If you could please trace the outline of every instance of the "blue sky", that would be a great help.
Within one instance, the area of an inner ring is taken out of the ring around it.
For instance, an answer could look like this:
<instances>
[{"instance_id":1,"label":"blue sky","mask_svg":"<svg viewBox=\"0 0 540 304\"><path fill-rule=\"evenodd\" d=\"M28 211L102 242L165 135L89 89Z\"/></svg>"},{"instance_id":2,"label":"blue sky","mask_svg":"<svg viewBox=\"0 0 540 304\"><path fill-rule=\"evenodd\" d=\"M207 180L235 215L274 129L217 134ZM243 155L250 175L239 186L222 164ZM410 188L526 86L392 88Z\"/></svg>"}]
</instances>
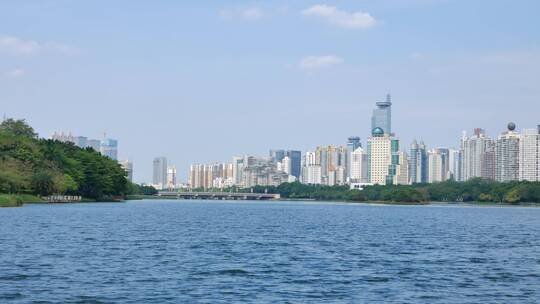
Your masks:
<instances>
[{"instance_id":1,"label":"blue sky","mask_svg":"<svg viewBox=\"0 0 540 304\"><path fill-rule=\"evenodd\" d=\"M70 131L75 134L98 138L103 131L120 141L119 155L134 161L136 181L150 181L152 157L166 155L178 168L181 179L185 178L190 163L224 161L237 154L266 155L269 148L313 149L316 145L343 144L349 135L359 135L364 142L369 134L371 109L389 91L393 96L393 128L406 150L413 138L423 138L429 146L457 146L462 131L483 126L492 137L501 132L508 121L516 121L518 129L533 127L540 123L540 1L379 0L361 1L43 1L0 1L0 114L28 120L44 138L56 130Z\"/></svg>"}]
</instances>

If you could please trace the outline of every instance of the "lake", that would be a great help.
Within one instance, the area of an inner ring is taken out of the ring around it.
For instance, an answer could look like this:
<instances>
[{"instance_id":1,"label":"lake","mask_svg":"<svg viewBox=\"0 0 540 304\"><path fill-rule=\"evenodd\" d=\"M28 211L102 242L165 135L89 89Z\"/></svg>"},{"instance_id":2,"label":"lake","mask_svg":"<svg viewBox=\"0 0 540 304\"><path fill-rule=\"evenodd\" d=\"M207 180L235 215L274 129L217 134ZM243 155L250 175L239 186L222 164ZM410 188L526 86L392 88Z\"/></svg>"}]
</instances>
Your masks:
<instances>
[{"instance_id":1,"label":"lake","mask_svg":"<svg viewBox=\"0 0 540 304\"><path fill-rule=\"evenodd\" d=\"M429 206L395 206L304 202L150 201L119 203L37 205L0 209L0 303L225 303L240 302L265 303L538 303L540 299L540 208L513 207Z\"/></svg>"}]
</instances>

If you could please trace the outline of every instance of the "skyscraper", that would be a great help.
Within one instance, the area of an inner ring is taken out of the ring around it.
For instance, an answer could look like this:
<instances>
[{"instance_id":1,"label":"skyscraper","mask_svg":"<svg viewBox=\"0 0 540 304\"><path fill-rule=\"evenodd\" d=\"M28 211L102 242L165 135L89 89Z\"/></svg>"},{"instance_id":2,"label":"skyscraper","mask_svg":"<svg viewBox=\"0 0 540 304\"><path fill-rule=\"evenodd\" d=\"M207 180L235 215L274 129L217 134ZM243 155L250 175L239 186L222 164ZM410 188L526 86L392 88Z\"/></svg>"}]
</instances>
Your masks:
<instances>
[{"instance_id":1,"label":"skyscraper","mask_svg":"<svg viewBox=\"0 0 540 304\"><path fill-rule=\"evenodd\" d=\"M515 181L519 180L519 152L520 142L519 144L520 135L515 130L515 123L509 123L507 131L498 136L495 147L496 147L495 158L495 179L500 182Z\"/></svg>"},{"instance_id":2,"label":"skyscraper","mask_svg":"<svg viewBox=\"0 0 540 304\"><path fill-rule=\"evenodd\" d=\"M377 127L372 131L372 135L368 140L368 144L367 148L368 152L368 160L369 168L368 174L370 183L382 185L393 184L394 182L394 178L397 173L397 166L400 165L399 148L399 140L384 132L382 128Z\"/></svg>"},{"instance_id":3,"label":"skyscraper","mask_svg":"<svg viewBox=\"0 0 540 304\"><path fill-rule=\"evenodd\" d=\"M423 141L419 143L414 139L410 149L409 164L410 170L409 174L410 178L410 183L426 183L428 180L428 156L427 152L426 147Z\"/></svg>"},{"instance_id":4,"label":"skyscraper","mask_svg":"<svg viewBox=\"0 0 540 304\"><path fill-rule=\"evenodd\" d=\"M524 180L536 182L540 181L540 124L537 129L525 129L520 136L519 161L519 179Z\"/></svg>"},{"instance_id":5,"label":"skyscraper","mask_svg":"<svg viewBox=\"0 0 540 304\"><path fill-rule=\"evenodd\" d=\"M392 134L391 121L391 108L392 104L391 99L391 95L387 93L386 97L386 101L382 102L376 102L376 106L377 108L373 110L371 128L373 130L376 128L381 128L385 134Z\"/></svg>"},{"instance_id":6,"label":"skyscraper","mask_svg":"<svg viewBox=\"0 0 540 304\"><path fill-rule=\"evenodd\" d=\"M167 186L167 158L165 157L158 157L153 160L153 184L162 189Z\"/></svg>"}]
</instances>

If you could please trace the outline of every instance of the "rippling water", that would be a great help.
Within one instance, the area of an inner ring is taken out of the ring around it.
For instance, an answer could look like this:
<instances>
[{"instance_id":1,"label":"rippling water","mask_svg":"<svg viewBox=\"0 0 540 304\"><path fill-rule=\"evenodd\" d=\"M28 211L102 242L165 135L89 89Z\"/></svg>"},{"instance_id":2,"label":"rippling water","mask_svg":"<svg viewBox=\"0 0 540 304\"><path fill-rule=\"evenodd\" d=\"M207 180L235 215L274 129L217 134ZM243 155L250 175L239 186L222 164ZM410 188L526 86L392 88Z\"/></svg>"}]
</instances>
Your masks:
<instances>
[{"instance_id":1,"label":"rippling water","mask_svg":"<svg viewBox=\"0 0 540 304\"><path fill-rule=\"evenodd\" d=\"M112 204L28 205L22 208L0 209L0 303L181 303L192 302L215 303L247 302L262 303L362 303L373 302L398 303L540 303L540 208L518 208L415 206L377 206L348 204L176 201L144 201Z\"/></svg>"}]
</instances>

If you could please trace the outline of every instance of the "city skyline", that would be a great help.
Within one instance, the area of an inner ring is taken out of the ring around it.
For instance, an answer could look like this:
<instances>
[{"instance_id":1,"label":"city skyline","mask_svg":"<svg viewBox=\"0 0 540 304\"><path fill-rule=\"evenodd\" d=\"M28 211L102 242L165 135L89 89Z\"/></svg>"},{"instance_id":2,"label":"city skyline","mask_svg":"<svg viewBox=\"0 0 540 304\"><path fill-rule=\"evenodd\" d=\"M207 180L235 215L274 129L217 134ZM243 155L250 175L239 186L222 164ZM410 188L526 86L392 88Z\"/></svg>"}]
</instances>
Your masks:
<instances>
[{"instance_id":1,"label":"city skyline","mask_svg":"<svg viewBox=\"0 0 540 304\"><path fill-rule=\"evenodd\" d=\"M97 138L103 129L120 141L119 159L131 159L134 164L134 181L152 182L152 158L164 154L177 168L180 180L186 181L189 164L228 160L231 155L266 155L271 147L308 151L321 144L345 144L349 136L360 136L364 145L369 137L373 102L384 101L385 92L392 93L392 127L405 148L415 139L424 141L430 147L458 147L461 131L481 127L495 139L508 121L516 122L519 130L536 127L540 99L538 70L540 66L539 38L534 31L540 26L535 14L540 4L534 0L510 4L506 1L477 1L465 4L457 1L414 0L408 1L330 1L317 4L310 1L258 3L252 2L136 5L126 6L121 3L95 2L91 5L61 1L0 2L0 18L3 26L0 35L0 115L26 119L45 138L58 129ZM109 15L97 9L99 3L108 7ZM197 35L189 29L198 26Z\"/></svg>"}]
</instances>

